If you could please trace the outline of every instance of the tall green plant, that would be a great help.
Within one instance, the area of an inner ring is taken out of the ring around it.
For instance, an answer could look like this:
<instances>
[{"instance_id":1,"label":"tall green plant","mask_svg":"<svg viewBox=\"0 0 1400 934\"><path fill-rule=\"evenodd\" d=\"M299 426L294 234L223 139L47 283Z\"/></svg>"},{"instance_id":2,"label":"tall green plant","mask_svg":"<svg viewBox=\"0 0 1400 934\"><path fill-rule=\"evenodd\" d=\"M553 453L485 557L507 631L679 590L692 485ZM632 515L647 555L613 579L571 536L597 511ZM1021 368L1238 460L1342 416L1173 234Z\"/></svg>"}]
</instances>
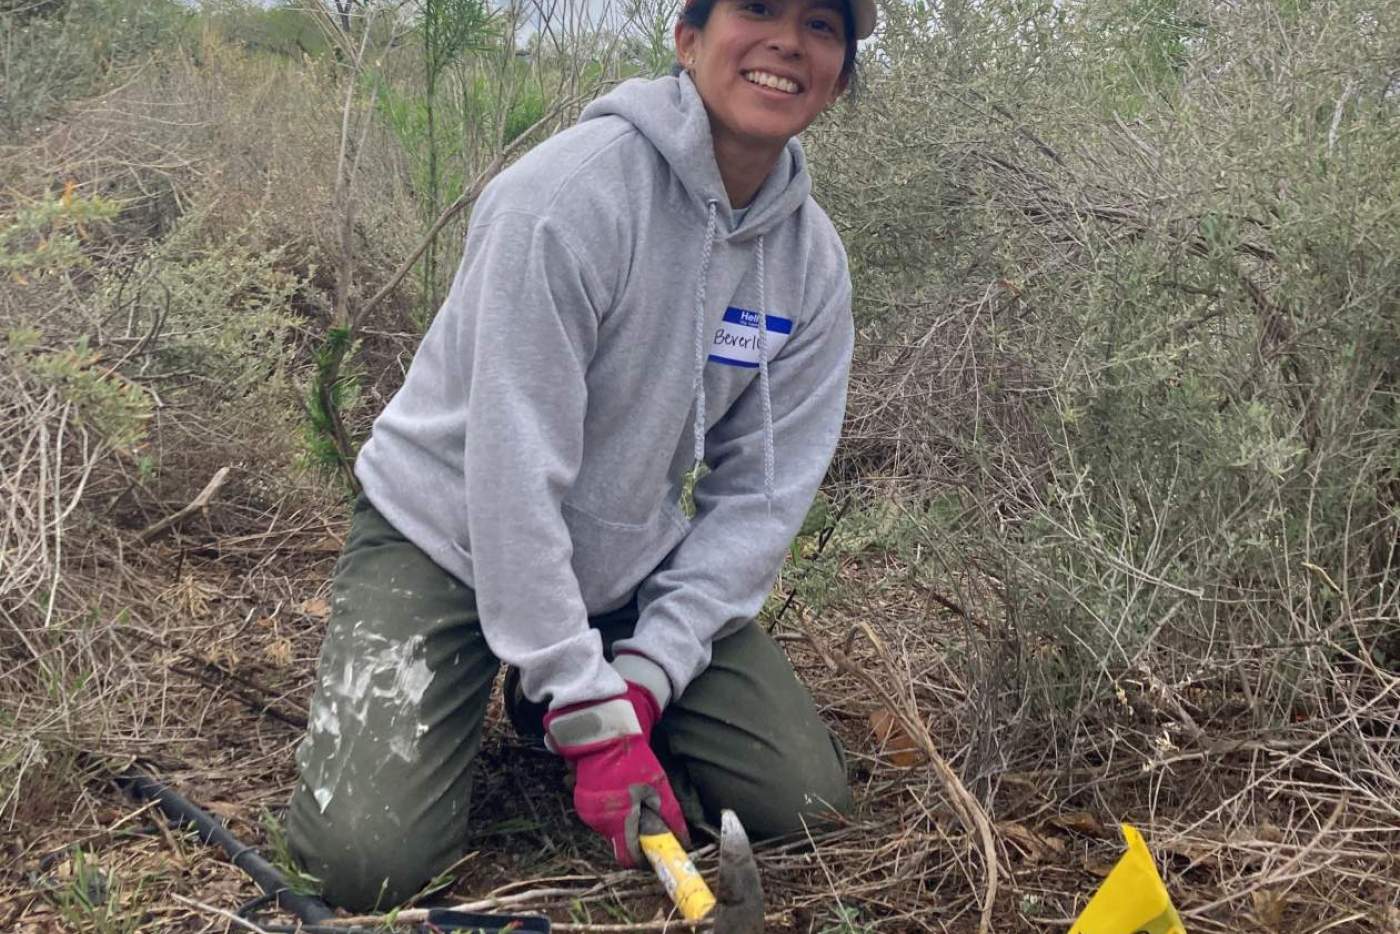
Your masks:
<instances>
[{"instance_id":1,"label":"tall green plant","mask_svg":"<svg viewBox=\"0 0 1400 934\"><path fill-rule=\"evenodd\" d=\"M439 91L443 76L451 65L472 51L487 48L492 39L490 10L482 0L422 0L418 29L422 52L424 129L426 138L426 159L424 211L427 222L431 224L443 207L442 178L443 145L440 139L439 116L440 98ZM429 308L435 308L439 300L439 279L437 238L435 233L431 238L421 266L422 297Z\"/></svg>"}]
</instances>

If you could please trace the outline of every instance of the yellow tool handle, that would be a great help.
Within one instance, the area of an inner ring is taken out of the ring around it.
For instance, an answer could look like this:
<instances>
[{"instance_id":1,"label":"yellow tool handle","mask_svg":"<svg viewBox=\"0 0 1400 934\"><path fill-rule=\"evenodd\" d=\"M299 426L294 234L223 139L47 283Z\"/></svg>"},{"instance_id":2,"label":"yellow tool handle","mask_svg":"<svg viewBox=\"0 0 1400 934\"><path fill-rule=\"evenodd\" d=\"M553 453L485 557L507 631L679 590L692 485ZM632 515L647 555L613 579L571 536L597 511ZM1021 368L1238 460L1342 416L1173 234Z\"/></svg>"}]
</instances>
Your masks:
<instances>
[{"instance_id":1,"label":"yellow tool handle","mask_svg":"<svg viewBox=\"0 0 1400 934\"><path fill-rule=\"evenodd\" d=\"M715 906L716 900L702 877L674 835L668 830L639 834L640 847L657 874L668 894L686 920L694 921L706 917Z\"/></svg>"}]
</instances>

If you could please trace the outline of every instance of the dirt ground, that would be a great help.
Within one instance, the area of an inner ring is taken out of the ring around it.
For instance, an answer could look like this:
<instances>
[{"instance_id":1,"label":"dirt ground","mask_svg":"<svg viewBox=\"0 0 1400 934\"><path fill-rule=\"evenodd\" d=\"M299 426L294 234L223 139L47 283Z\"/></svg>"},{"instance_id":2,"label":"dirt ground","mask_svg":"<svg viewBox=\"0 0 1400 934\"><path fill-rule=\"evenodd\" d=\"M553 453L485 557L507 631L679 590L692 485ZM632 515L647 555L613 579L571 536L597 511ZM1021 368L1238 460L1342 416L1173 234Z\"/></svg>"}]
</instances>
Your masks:
<instances>
[{"instance_id":1,"label":"dirt ground","mask_svg":"<svg viewBox=\"0 0 1400 934\"><path fill-rule=\"evenodd\" d=\"M165 582L148 618L116 614L105 642L110 664L140 671L148 703L111 727L112 747L30 770L16 826L5 830L0 875L0 930L28 933L74 930L102 932L267 930L294 920L250 903L259 894L253 882L219 853L118 790L111 776L137 764L225 822L238 839L285 863L277 825L294 782L294 749L302 733L318 647L328 609L328 580L345 531L344 522L295 513L235 535L216 526L183 528L129 561L128 581ZM1036 771L1037 749L994 773L970 776L968 784L990 800L1000 871L991 919L997 931L1064 930L1123 850L1115 821L1134 820L1146 833L1180 909L1190 912L1190 930L1400 931L1396 897L1400 835L1373 817L1379 805L1314 760L1279 766L1287 737L1255 737L1234 749L1217 742L1211 753L1132 759L1084 763L1079 775ZM947 785L916 743L888 715L889 698L907 701L955 765L971 750L965 691L946 659L963 623L928 599L896 566L873 558L848 562L839 573L847 596L817 619L799 604L778 620L775 632L848 748L859 810L846 824L805 838L767 842L757 849L768 899L769 930L849 934L876 931L975 931L988 880L976 838L964 827ZM561 930L681 930L648 874L613 870L603 844L572 817L559 760L513 734L496 697L491 711L472 803L476 819L465 856L425 905L503 899L512 910L545 912ZM851 671L827 660L837 655L857 664L890 690L883 698ZM714 846L702 846L695 859L703 873L715 870Z\"/></svg>"}]
</instances>

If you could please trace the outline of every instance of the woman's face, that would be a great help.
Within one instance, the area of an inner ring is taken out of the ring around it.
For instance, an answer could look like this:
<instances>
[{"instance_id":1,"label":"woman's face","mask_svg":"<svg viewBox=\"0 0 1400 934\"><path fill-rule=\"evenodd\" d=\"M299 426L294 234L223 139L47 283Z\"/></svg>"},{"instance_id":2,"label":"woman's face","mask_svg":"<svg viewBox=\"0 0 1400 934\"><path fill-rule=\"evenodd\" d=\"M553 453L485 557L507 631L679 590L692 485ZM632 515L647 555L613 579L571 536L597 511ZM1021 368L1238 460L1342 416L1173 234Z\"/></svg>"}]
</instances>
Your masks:
<instances>
[{"instance_id":1,"label":"woman's face","mask_svg":"<svg viewBox=\"0 0 1400 934\"><path fill-rule=\"evenodd\" d=\"M846 49L846 29L839 0L717 0L703 30L684 23L677 24L675 36L680 63L689 71L710 115L716 135L728 135L735 141L767 149L784 144L803 130L844 91L846 82L841 73Z\"/></svg>"}]
</instances>

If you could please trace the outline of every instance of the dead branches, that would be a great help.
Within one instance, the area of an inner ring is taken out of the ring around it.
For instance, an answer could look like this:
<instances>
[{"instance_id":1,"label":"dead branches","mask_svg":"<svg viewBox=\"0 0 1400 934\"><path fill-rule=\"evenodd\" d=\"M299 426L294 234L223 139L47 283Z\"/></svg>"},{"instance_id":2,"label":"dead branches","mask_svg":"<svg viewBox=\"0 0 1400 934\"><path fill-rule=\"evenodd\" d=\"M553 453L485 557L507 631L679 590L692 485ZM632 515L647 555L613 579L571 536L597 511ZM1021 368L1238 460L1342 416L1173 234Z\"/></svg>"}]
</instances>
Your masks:
<instances>
[{"instance_id":1,"label":"dead branches","mask_svg":"<svg viewBox=\"0 0 1400 934\"><path fill-rule=\"evenodd\" d=\"M38 611L46 628L53 619L68 520L80 502L93 469L110 452L108 447L95 439L74 416L74 407L53 389L35 385L7 364L0 376L0 485L5 504L0 536L0 593L6 597L0 608L21 640L36 658L40 655L14 614Z\"/></svg>"},{"instance_id":2,"label":"dead branches","mask_svg":"<svg viewBox=\"0 0 1400 934\"><path fill-rule=\"evenodd\" d=\"M209 504L225 483L231 470L227 465L219 469L190 503L176 512L152 524L137 535L138 541L148 542L164 531L196 513L207 513Z\"/></svg>"},{"instance_id":3,"label":"dead branches","mask_svg":"<svg viewBox=\"0 0 1400 934\"><path fill-rule=\"evenodd\" d=\"M807 640L830 665L855 677L897 720L904 733L914 741L929 761L966 830L977 837L981 848L985 877L979 932L990 932L998 890L999 859L992 825L983 806L967 789L959 777L939 751L915 705L898 700L885 685L899 683L899 673L891 664L883 644L868 623L858 622L859 626L876 650L888 679L885 683L841 651L827 645L809 627L803 626L803 633Z\"/></svg>"}]
</instances>

